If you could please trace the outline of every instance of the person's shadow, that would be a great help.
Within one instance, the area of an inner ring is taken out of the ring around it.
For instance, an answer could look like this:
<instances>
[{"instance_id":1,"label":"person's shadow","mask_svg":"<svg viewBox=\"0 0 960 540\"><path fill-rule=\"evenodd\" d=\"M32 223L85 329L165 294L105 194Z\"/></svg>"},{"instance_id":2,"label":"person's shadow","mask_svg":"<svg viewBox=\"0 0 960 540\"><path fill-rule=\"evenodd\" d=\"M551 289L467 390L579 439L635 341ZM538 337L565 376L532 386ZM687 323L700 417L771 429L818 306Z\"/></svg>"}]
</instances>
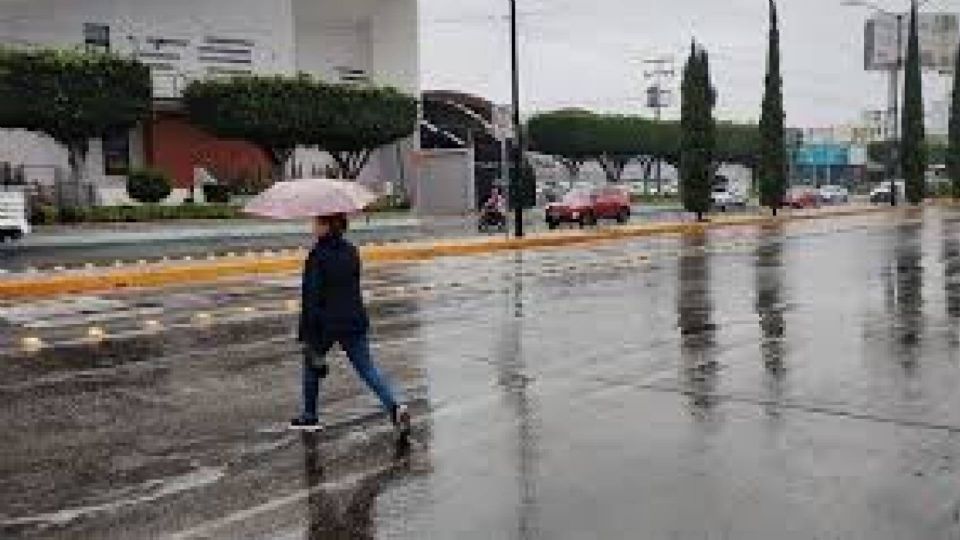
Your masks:
<instances>
[{"instance_id":1,"label":"person's shadow","mask_svg":"<svg viewBox=\"0 0 960 540\"><path fill-rule=\"evenodd\" d=\"M304 451L304 473L308 494L307 505L308 521L305 540L363 540L376 538L376 533L373 518L373 510L377 497L392 483L406 475L410 469L410 441L407 437L394 443L394 458L390 463L375 465L368 471L361 471L357 481L340 483L340 479L327 477L328 472L321 458L319 433L306 432L301 435Z\"/></svg>"}]
</instances>

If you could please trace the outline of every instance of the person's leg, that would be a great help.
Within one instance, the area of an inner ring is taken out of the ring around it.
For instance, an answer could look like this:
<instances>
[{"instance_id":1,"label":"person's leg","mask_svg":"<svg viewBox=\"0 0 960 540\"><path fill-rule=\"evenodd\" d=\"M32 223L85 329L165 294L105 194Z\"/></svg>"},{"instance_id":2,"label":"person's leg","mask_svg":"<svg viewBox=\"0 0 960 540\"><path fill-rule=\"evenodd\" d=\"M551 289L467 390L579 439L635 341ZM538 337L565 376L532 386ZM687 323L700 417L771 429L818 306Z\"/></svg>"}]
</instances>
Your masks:
<instances>
[{"instance_id":1,"label":"person's leg","mask_svg":"<svg viewBox=\"0 0 960 540\"><path fill-rule=\"evenodd\" d=\"M310 358L305 354L302 367L302 405L301 420L316 421L318 418L318 397L320 377L320 372L313 366Z\"/></svg>"},{"instance_id":2,"label":"person's leg","mask_svg":"<svg viewBox=\"0 0 960 540\"><path fill-rule=\"evenodd\" d=\"M371 390L378 396L384 409L394 417L398 404L389 384L372 360L368 336L363 334L341 338L340 343L355 370Z\"/></svg>"},{"instance_id":3,"label":"person's leg","mask_svg":"<svg viewBox=\"0 0 960 540\"><path fill-rule=\"evenodd\" d=\"M328 370L325 357L332 344L321 347L317 350L308 345L304 345L302 368L302 408L300 419L307 421L318 421L318 397L320 381L327 376Z\"/></svg>"}]
</instances>

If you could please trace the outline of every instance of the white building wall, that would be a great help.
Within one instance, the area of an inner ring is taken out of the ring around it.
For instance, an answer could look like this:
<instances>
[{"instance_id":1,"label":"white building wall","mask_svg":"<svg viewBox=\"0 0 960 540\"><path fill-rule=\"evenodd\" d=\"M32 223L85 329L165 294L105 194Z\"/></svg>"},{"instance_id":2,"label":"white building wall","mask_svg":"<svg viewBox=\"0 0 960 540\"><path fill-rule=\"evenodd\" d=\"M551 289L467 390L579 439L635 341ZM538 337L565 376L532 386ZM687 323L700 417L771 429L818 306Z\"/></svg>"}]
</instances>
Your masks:
<instances>
[{"instance_id":1,"label":"white building wall","mask_svg":"<svg viewBox=\"0 0 960 540\"><path fill-rule=\"evenodd\" d=\"M290 73L294 71L293 17L290 0L96 0L4 0L0 5L0 42L64 47L84 45L84 23L106 24L110 26L111 50L123 53L164 53L179 54L180 59L163 59L180 71L193 74L203 73L208 64L200 60L203 53L197 48L206 45L205 39L212 37L253 41L252 71ZM184 46L157 45L153 38L180 40L187 42ZM143 58L149 63L153 59Z\"/></svg>"},{"instance_id":2,"label":"white building wall","mask_svg":"<svg viewBox=\"0 0 960 540\"><path fill-rule=\"evenodd\" d=\"M418 0L378 0L372 19L372 69L376 83L393 86L405 92L415 95L420 95Z\"/></svg>"},{"instance_id":3,"label":"white building wall","mask_svg":"<svg viewBox=\"0 0 960 540\"><path fill-rule=\"evenodd\" d=\"M294 0L293 7L296 41L296 70L315 75L329 82L342 82L344 74L352 70L363 72L372 84L392 86L417 97L420 93L418 0L412 0ZM374 152L367 167L361 175L360 180L367 183L390 182L394 183L408 180L412 169L408 156L416 141L412 140L397 145L391 145ZM315 169L321 170L332 161L325 153L302 148L297 154L297 166L306 176Z\"/></svg>"}]
</instances>

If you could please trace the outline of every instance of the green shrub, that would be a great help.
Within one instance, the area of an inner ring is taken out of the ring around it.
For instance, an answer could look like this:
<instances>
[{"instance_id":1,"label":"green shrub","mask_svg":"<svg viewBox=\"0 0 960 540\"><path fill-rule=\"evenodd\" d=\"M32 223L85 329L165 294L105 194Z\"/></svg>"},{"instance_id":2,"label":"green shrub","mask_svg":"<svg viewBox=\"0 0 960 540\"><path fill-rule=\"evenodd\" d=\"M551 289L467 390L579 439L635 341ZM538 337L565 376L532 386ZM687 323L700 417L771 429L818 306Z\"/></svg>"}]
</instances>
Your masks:
<instances>
[{"instance_id":1,"label":"green shrub","mask_svg":"<svg viewBox=\"0 0 960 540\"><path fill-rule=\"evenodd\" d=\"M371 213L382 212L389 212L410 210L411 206L410 201L406 198L400 195L389 195L380 197L365 209L366 211Z\"/></svg>"},{"instance_id":2,"label":"green shrub","mask_svg":"<svg viewBox=\"0 0 960 540\"><path fill-rule=\"evenodd\" d=\"M57 222L59 215L57 208L55 206L47 204L39 204L32 207L30 218L30 223L34 225L49 225L54 224Z\"/></svg>"},{"instance_id":3,"label":"green shrub","mask_svg":"<svg viewBox=\"0 0 960 540\"><path fill-rule=\"evenodd\" d=\"M128 176L127 183L127 192L131 199L145 204L154 203L158 203L168 197L172 191L172 184L167 174L162 171L154 169L137 169L131 171Z\"/></svg>"},{"instance_id":4,"label":"green shrub","mask_svg":"<svg viewBox=\"0 0 960 540\"><path fill-rule=\"evenodd\" d=\"M105 206L82 209L61 209L58 216L55 209L49 210L54 216L35 214L36 224L52 223L58 220L63 223L126 223L184 219L235 219L244 217L240 209L234 206L210 204L211 205L187 204L176 206L172 206L153 204L146 204L137 206L128 205L118 206ZM44 218L50 221L41 222Z\"/></svg>"},{"instance_id":5,"label":"green shrub","mask_svg":"<svg viewBox=\"0 0 960 540\"><path fill-rule=\"evenodd\" d=\"M229 202L232 191L230 186L222 184L206 184L202 187L206 203L211 203L224 204Z\"/></svg>"}]
</instances>

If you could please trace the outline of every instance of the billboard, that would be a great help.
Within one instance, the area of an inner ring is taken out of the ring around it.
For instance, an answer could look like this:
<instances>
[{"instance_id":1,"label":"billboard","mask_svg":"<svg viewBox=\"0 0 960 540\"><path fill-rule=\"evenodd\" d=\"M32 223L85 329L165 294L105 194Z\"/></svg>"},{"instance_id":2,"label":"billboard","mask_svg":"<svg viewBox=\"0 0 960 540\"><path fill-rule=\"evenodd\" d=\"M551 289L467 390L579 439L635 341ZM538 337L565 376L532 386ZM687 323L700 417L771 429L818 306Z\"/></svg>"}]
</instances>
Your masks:
<instances>
[{"instance_id":1,"label":"billboard","mask_svg":"<svg viewBox=\"0 0 960 540\"><path fill-rule=\"evenodd\" d=\"M946 72L952 72L954 67L954 59L960 39L960 19L956 13L920 13L918 20L918 26L921 50L921 62L924 69ZM867 21L865 28L865 69L869 71L889 71L897 67L897 16L890 14L876 15ZM909 24L909 17L906 13L901 20L901 43L905 53Z\"/></svg>"},{"instance_id":2,"label":"billboard","mask_svg":"<svg viewBox=\"0 0 960 540\"><path fill-rule=\"evenodd\" d=\"M802 166L813 166L817 167L834 166L845 166L850 164L850 148L844 144L807 144L796 149L794 155L794 164Z\"/></svg>"}]
</instances>

